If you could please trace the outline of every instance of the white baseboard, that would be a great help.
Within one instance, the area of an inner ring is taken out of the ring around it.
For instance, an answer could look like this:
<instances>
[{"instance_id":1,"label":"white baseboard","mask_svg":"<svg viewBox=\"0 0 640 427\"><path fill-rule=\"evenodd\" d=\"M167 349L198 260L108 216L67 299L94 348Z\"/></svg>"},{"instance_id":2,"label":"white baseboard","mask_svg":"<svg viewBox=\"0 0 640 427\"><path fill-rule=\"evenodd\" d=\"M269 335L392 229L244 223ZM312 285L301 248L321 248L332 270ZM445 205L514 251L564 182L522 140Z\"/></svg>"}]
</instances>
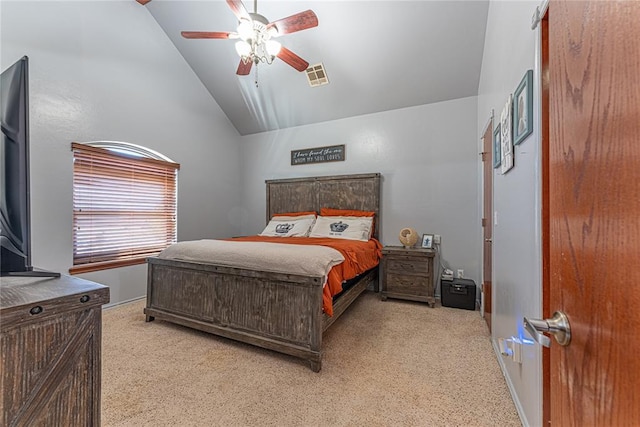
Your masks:
<instances>
[{"instance_id":1,"label":"white baseboard","mask_svg":"<svg viewBox=\"0 0 640 427\"><path fill-rule=\"evenodd\" d=\"M519 400L516 392L512 382L510 378L507 374L507 372L504 360L496 341L493 339L491 339L493 349L497 359L504 378L506 382L513 401L520 419L524 427L529 427L530 425L526 419L526 415L522 406Z\"/></svg>"},{"instance_id":2,"label":"white baseboard","mask_svg":"<svg viewBox=\"0 0 640 427\"><path fill-rule=\"evenodd\" d=\"M146 295L142 296L127 300L113 303L105 304L102 309L109 309L114 308L121 305L126 304L144 299L146 298Z\"/></svg>"}]
</instances>

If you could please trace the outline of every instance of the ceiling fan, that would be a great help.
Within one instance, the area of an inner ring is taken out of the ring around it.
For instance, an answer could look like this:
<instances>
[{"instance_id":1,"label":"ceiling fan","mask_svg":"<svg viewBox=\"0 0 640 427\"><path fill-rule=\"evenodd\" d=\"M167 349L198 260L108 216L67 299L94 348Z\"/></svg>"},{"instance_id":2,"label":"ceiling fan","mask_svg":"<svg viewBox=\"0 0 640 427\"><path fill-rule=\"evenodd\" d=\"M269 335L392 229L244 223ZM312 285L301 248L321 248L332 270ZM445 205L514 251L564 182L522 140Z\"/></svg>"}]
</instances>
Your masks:
<instances>
[{"instance_id":1,"label":"ceiling fan","mask_svg":"<svg viewBox=\"0 0 640 427\"><path fill-rule=\"evenodd\" d=\"M318 26L318 19L314 12L310 10L304 11L276 21L270 22L263 16L257 13L257 0L254 0L254 12L249 14L241 0L226 0L228 5L239 20L239 24L236 32L218 32L182 31L181 35L188 39L239 39L236 43L236 50L241 58L236 74L241 75L248 75L253 65L262 62L269 64L277 57L300 72L308 69L309 63L273 39L284 34L288 34Z\"/></svg>"}]
</instances>

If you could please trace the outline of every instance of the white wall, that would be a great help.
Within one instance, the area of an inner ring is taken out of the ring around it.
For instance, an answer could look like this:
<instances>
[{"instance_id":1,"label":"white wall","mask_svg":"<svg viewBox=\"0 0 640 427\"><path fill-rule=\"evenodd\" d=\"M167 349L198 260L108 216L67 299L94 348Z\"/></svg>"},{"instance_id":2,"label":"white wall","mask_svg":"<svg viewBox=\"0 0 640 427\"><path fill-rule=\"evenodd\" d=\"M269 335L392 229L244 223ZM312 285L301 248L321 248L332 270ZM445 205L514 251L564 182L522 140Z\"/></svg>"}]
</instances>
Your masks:
<instances>
[{"instance_id":1,"label":"white wall","mask_svg":"<svg viewBox=\"0 0 640 427\"><path fill-rule=\"evenodd\" d=\"M66 273L72 264L72 157L70 146L71 141L112 140L127 141L159 151L180 164L178 198L178 240L230 236L238 232L240 224L234 221L234 211L240 203L238 133L146 9L132 0L118 1L56 1L42 2L1 0L1 62L3 70L24 55L30 57L32 233L33 266ZM85 274L81 276L111 287L111 303L143 296L146 292L146 265L140 265Z\"/></svg>"},{"instance_id":2,"label":"white wall","mask_svg":"<svg viewBox=\"0 0 640 427\"><path fill-rule=\"evenodd\" d=\"M514 168L504 175L494 169L494 213L498 215L493 231L492 324L492 335L495 349L497 339L501 337L529 337L522 329L523 316L540 317L542 310L541 279L540 195L540 148L538 127L539 115L534 111L534 133L514 149ZM531 19L538 2L524 1L492 1L489 10L478 102L478 135L482 134L492 109L495 110L494 129L509 94L513 93L527 70L535 68L536 32L530 29ZM497 354L524 424L534 426L542 425L542 377L541 350L538 345L525 345L522 366ZM538 87L535 82L534 95Z\"/></svg>"},{"instance_id":3,"label":"white wall","mask_svg":"<svg viewBox=\"0 0 640 427\"><path fill-rule=\"evenodd\" d=\"M527 69L534 68L535 33L528 27L537 2L491 2L489 12L479 96L254 135L241 138L145 8L132 1L42 2L1 0L0 61L2 70L25 54L30 57L33 263L38 267L65 273L72 264L72 161L70 149L71 141L116 140L133 142L161 152L182 164L179 181L179 240L258 233L265 224L264 180L284 177L376 172L382 173L382 243L398 246L397 234L402 227L412 226L420 233L441 233L443 259L451 269L463 268L468 276L480 284L481 255L478 140L493 108L497 115ZM536 132L515 149L515 168L505 175L494 175L494 206L499 222L494 228L493 339L520 335L523 315L537 316L541 313L539 223L539 138ZM527 346L522 367L505 360L502 365L525 425L541 425L541 356L538 346ZM129 300L145 293L146 267L142 265L87 274L83 277L111 286L111 302ZM290 166L290 150L345 143L347 161L314 165Z\"/></svg>"},{"instance_id":4,"label":"white wall","mask_svg":"<svg viewBox=\"0 0 640 427\"><path fill-rule=\"evenodd\" d=\"M442 235L442 252L444 261L454 268L464 268L465 275L478 283L481 268L478 253L480 247L477 178L477 165L478 161L476 120L477 97L461 99L304 126L243 137L241 145L243 177L243 204L246 209L238 214L243 218L242 233L253 234L261 231L265 224L265 180L288 177L380 172L382 176L381 241L387 245L400 245L397 235L403 227L413 227L420 233L433 233ZM346 160L343 162L290 166L290 150L335 145L346 144Z\"/></svg>"}]
</instances>

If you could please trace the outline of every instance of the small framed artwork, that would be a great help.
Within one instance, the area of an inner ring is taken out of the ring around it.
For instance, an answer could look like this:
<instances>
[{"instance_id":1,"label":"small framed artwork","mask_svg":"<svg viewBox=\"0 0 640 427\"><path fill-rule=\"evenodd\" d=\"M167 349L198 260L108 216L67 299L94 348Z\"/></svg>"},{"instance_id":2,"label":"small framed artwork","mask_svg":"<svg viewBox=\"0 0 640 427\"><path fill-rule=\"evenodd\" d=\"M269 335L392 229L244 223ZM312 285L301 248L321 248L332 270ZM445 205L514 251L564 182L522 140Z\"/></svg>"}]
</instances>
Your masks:
<instances>
[{"instance_id":1,"label":"small framed artwork","mask_svg":"<svg viewBox=\"0 0 640 427\"><path fill-rule=\"evenodd\" d=\"M513 111L512 112L513 97L510 93L501 115L500 126L501 152L501 173L504 174L508 172L514 166L513 143L512 123L513 123L512 117Z\"/></svg>"},{"instance_id":2,"label":"small framed artwork","mask_svg":"<svg viewBox=\"0 0 640 427\"><path fill-rule=\"evenodd\" d=\"M532 133L533 127L533 71L528 69L514 94L514 111L513 115L514 145L518 145Z\"/></svg>"},{"instance_id":3,"label":"small framed artwork","mask_svg":"<svg viewBox=\"0 0 640 427\"><path fill-rule=\"evenodd\" d=\"M432 249L433 247L433 237L435 237L431 234L423 234L422 238L421 247L423 248Z\"/></svg>"},{"instance_id":4,"label":"small framed artwork","mask_svg":"<svg viewBox=\"0 0 640 427\"><path fill-rule=\"evenodd\" d=\"M493 167L498 168L501 164L501 141L500 124L498 124L493 132Z\"/></svg>"}]
</instances>

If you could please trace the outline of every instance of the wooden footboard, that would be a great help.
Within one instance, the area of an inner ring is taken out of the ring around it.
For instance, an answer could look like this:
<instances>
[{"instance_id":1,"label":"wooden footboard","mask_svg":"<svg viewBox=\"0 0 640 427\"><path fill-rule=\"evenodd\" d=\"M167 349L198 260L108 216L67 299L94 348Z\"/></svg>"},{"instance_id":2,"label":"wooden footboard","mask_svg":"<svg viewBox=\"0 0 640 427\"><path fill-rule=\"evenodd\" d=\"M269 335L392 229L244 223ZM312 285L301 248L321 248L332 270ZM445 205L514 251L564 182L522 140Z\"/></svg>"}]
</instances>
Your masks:
<instances>
[{"instance_id":1,"label":"wooden footboard","mask_svg":"<svg viewBox=\"0 0 640 427\"><path fill-rule=\"evenodd\" d=\"M322 312L322 294L323 278L255 271L207 264L151 258L148 262L147 306L144 310L147 322L157 318L235 340L298 357L309 361L312 369L317 373L321 368L322 333L375 278L375 271L370 273L338 300L334 308L334 316L328 317Z\"/></svg>"}]
</instances>

